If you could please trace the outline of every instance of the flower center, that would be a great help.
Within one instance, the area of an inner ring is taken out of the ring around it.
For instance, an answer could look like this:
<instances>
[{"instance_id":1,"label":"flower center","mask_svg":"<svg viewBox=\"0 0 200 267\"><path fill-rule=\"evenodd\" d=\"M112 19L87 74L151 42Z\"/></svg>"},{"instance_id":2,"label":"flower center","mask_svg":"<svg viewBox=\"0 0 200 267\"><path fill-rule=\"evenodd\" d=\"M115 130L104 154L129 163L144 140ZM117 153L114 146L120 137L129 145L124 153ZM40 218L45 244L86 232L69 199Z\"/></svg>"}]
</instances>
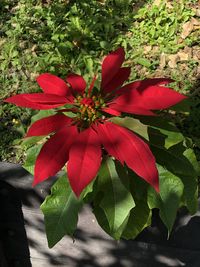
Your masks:
<instances>
[{"instance_id":1,"label":"flower center","mask_svg":"<svg viewBox=\"0 0 200 267\"><path fill-rule=\"evenodd\" d=\"M94 101L90 98L85 97L85 99L84 97L81 101L81 104L90 106L94 106Z\"/></svg>"},{"instance_id":2,"label":"flower center","mask_svg":"<svg viewBox=\"0 0 200 267\"><path fill-rule=\"evenodd\" d=\"M86 127L88 126L101 116L101 107L104 107L105 105L104 100L99 96L94 96L89 97L85 94L82 96L77 96L75 100L75 105L76 105L78 109L77 116L78 121L85 125Z\"/></svg>"}]
</instances>

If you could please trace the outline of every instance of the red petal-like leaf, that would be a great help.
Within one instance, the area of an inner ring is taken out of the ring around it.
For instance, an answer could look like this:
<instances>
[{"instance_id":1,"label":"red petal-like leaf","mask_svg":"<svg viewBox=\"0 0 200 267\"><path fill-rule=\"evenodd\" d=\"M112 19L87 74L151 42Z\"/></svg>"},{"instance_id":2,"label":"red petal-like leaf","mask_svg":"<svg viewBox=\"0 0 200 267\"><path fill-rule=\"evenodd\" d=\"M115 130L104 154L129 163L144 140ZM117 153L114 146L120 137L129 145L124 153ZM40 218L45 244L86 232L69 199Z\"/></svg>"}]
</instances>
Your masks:
<instances>
[{"instance_id":1,"label":"red petal-like leaf","mask_svg":"<svg viewBox=\"0 0 200 267\"><path fill-rule=\"evenodd\" d=\"M71 96L71 92L65 81L58 77L49 73L44 73L37 77L37 79L36 79L39 85L45 93L49 94L53 94L62 96L69 97Z\"/></svg>"},{"instance_id":2,"label":"red petal-like leaf","mask_svg":"<svg viewBox=\"0 0 200 267\"><path fill-rule=\"evenodd\" d=\"M148 145L141 139L131 131L125 128L107 121L105 124L100 124L97 126L97 130L100 137L102 143L104 147L110 155L115 157L117 159L123 164L124 163L138 175L150 184L158 191L159 187L158 172L156 168L156 164L155 159Z\"/></svg>"},{"instance_id":3,"label":"red petal-like leaf","mask_svg":"<svg viewBox=\"0 0 200 267\"><path fill-rule=\"evenodd\" d=\"M102 65L102 77L101 88L104 90L109 82L111 81L118 72L121 66L124 61L125 57L125 53L123 48L118 48L117 50L111 53L104 58Z\"/></svg>"},{"instance_id":4,"label":"red petal-like leaf","mask_svg":"<svg viewBox=\"0 0 200 267\"><path fill-rule=\"evenodd\" d=\"M69 179L72 189L78 197L82 191L95 177L97 173L100 166L101 160L101 149L99 139L97 134L92 128L88 128L80 133L76 139L73 143L70 149L69 156L69 161L67 165L67 171Z\"/></svg>"},{"instance_id":5,"label":"red petal-like leaf","mask_svg":"<svg viewBox=\"0 0 200 267\"><path fill-rule=\"evenodd\" d=\"M107 83L103 90L104 94L110 93L116 89L117 89L122 86L125 81L129 78L131 70L131 68L127 67L123 67L125 68L120 68L116 75L115 75L109 83Z\"/></svg>"},{"instance_id":6,"label":"red petal-like leaf","mask_svg":"<svg viewBox=\"0 0 200 267\"><path fill-rule=\"evenodd\" d=\"M69 156L69 150L72 143L76 137L78 133L77 132L77 128L74 126L70 126L72 127L68 127L64 128L51 137L44 145L41 150L36 160L34 174L34 180L33 185L35 185L45 180L49 177L55 175L64 165L68 160Z\"/></svg>"},{"instance_id":7,"label":"red petal-like leaf","mask_svg":"<svg viewBox=\"0 0 200 267\"><path fill-rule=\"evenodd\" d=\"M135 106L135 105L145 109L154 110L156 110L168 108L178 103L186 98L187 97L183 95L170 88L164 87L165 86L160 86L160 84L164 84L164 82L160 83L162 79L150 79L142 81L137 81L126 85L118 91L119 96L113 100L114 103L118 105L124 106L129 105ZM160 81L159 83L157 82Z\"/></svg>"},{"instance_id":8,"label":"red petal-like leaf","mask_svg":"<svg viewBox=\"0 0 200 267\"><path fill-rule=\"evenodd\" d=\"M72 73L67 76L66 80L71 86L74 91L78 93L83 93L86 87L86 82L83 77L77 74Z\"/></svg>"},{"instance_id":9,"label":"red petal-like leaf","mask_svg":"<svg viewBox=\"0 0 200 267\"><path fill-rule=\"evenodd\" d=\"M94 87L95 82L96 82L97 77L95 74L94 76L91 83L89 88L88 91L89 96L90 96L92 91Z\"/></svg>"},{"instance_id":10,"label":"red petal-like leaf","mask_svg":"<svg viewBox=\"0 0 200 267\"><path fill-rule=\"evenodd\" d=\"M66 103L68 103L68 101L66 98L66 102L62 101L59 103L48 102L44 103L40 102L34 102L32 97L30 96L33 94L20 94L11 97L4 100L4 102L11 103L21 107L30 108L38 110L45 110L55 108L61 106L62 106Z\"/></svg>"},{"instance_id":11,"label":"red petal-like leaf","mask_svg":"<svg viewBox=\"0 0 200 267\"><path fill-rule=\"evenodd\" d=\"M148 78L150 79L138 80L126 85L120 89L116 91L116 94L124 94L124 93L129 91L129 85L131 85L131 88L138 89L138 88L145 89L146 87L153 86L166 85L172 82L174 82L174 80L167 78Z\"/></svg>"},{"instance_id":12,"label":"red petal-like leaf","mask_svg":"<svg viewBox=\"0 0 200 267\"><path fill-rule=\"evenodd\" d=\"M128 113L140 115L155 116L157 115L151 111L146 109L143 107L138 106L134 105L120 105L116 103L111 103L110 105L109 103L109 108L113 109L119 112L123 112Z\"/></svg>"},{"instance_id":13,"label":"red petal-like leaf","mask_svg":"<svg viewBox=\"0 0 200 267\"><path fill-rule=\"evenodd\" d=\"M109 107L104 107L106 108L102 108L101 110L111 115L118 116L122 115L120 114L122 113L118 111Z\"/></svg>"},{"instance_id":14,"label":"red petal-like leaf","mask_svg":"<svg viewBox=\"0 0 200 267\"><path fill-rule=\"evenodd\" d=\"M43 118L33 123L30 127L27 133L26 137L37 136L47 135L54 132L58 131L62 128L67 126L68 124L69 126L72 120L69 118L62 114L56 114L51 116Z\"/></svg>"},{"instance_id":15,"label":"red petal-like leaf","mask_svg":"<svg viewBox=\"0 0 200 267\"><path fill-rule=\"evenodd\" d=\"M59 104L63 103L61 104L69 103L69 102L66 97L56 95L52 94L38 93L34 93L30 94L23 94L23 97L29 101L32 102L40 103L45 104L50 104L54 103L57 104L57 103Z\"/></svg>"}]
</instances>

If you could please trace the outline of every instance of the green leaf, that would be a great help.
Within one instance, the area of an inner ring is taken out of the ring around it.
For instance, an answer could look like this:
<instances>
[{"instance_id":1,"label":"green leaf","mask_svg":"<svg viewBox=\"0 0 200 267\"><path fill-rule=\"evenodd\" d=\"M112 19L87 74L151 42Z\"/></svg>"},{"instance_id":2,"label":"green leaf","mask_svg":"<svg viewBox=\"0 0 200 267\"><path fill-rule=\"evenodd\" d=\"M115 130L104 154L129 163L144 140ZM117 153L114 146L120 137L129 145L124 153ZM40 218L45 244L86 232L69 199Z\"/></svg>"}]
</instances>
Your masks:
<instances>
[{"instance_id":1,"label":"green leaf","mask_svg":"<svg viewBox=\"0 0 200 267\"><path fill-rule=\"evenodd\" d=\"M27 150L26 153L27 155L25 163L23 164L23 168L25 169L33 175L34 173L34 168L36 159L42 147L42 144L38 145L36 145Z\"/></svg>"},{"instance_id":2,"label":"green leaf","mask_svg":"<svg viewBox=\"0 0 200 267\"><path fill-rule=\"evenodd\" d=\"M68 117L73 118L77 116L78 115L70 111L66 111L68 112L64 112L62 113Z\"/></svg>"},{"instance_id":3,"label":"green leaf","mask_svg":"<svg viewBox=\"0 0 200 267\"><path fill-rule=\"evenodd\" d=\"M118 118L120 117L115 117L111 119L112 122L124 127L125 127L140 135L146 139L146 140L150 139L148 137L147 129L147 125L142 124L138 119L135 119L130 117Z\"/></svg>"},{"instance_id":4,"label":"green leaf","mask_svg":"<svg viewBox=\"0 0 200 267\"><path fill-rule=\"evenodd\" d=\"M200 176L200 167L199 162L198 162L195 154L193 149L189 148L187 149L183 152L183 155L189 160L193 167L196 172L197 176Z\"/></svg>"},{"instance_id":5,"label":"green leaf","mask_svg":"<svg viewBox=\"0 0 200 267\"><path fill-rule=\"evenodd\" d=\"M92 191L93 193L93 188L94 180L88 184L86 188L85 187L81 194L79 198L83 200L85 204L86 203L90 203L92 200L93 196Z\"/></svg>"},{"instance_id":6,"label":"green leaf","mask_svg":"<svg viewBox=\"0 0 200 267\"><path fill-rule=\"evenodd\" d=\"M157 17L155 20L155 24L158 26L160 23L162 19L162 17Z\"/></svg>"},{"instance_id":7,"label":"green leaf","mask_svg":"<svg viewBox=\"0 0 200 267\"><path fill-rule=\"evenodd\" d=\"M110 235L110 230L109 223L105 214L104 210L100 208L98 204L96 203L93 209L93 212L99 225L100 225L102 229Z\"/></svg>"},{"instance_id":8,"label":"green leaf","mask_svg":"<svg viewBox=\"0 0 200 267\"><path fill-rule=\"evenodd\" d=\"M150 118L149 120L141 119L141 121L149 125L148 129L149 141L149 142L154 144L156 145L160 145L165 147L168 148L174 145L175 144L182 142L184 140L184 136L182 135L178 129L172 122L165 120L164 119L160 117L155 117L157 118Z\"/></svg>"},{"instance_id":9,"label":"green leaf","mask_svg":"<svg viewBox=\"0 0 200 267\"><path fill-rule=\"evenodd\" d=\"M137 63L148 68L151 66L151 63L148 59L144 58L139 58L136 60L136 64Z\"/></svg>"},{"instance_id":10,"label":"green leaf","mask_svg":"<svg viewBox=\"0 0 200 267\"><path fill-rule=\"evenodd\" d=\"M121 180L121 179L127 180L127 173L121 169L116 169L115 162L111 158L107 158L103 163L99 173L97 182L96 187L96 198L94 201L94 213L99 223L104 230L115 239L119 239L122 233L128 219L131 209L135 207L135 203L132 196L130 192L127 188L128 185L125 186Z\"/></svg>"},{"instance_id":11,"label":"green leaf","mask_svg":"<svg viewBox=\"0 0 200 267\"><path fill-rule=\"evenodd\" d=\"M162 145L168 149L169 148L174 145L183 141L184 140L184 136L176 129L176 131L170 131L163 129L149 127L148 130L149 135L149 139L150 143Z\"/></svg>"},{"instance_id":12,"label":"green leaf","mask_svg":"<svg viewBox=\"0 0 200 267\"><path fill-rule=\"evenodd\" d=\"M48 242L49 247L52 248L55 244L61 240L64 235L68 235L72 236L77 227L78 217L78 213L83 203L82 199L77 199L72 191L68 181L65 175L58 179L56 183L52 186L51 191L51 195L47 196L45 200L41 206L41 209L44 215L45 225Z\"/></svg>"},{"instance_id":13,"label":"green leaf","mask_svg":"<svg viewBox=\"0 0 200 267\"><path fill-rule=\"evenodd\" d=\"M87 69L90 74L94 73L93 72L93 62L92 58L88 57L84 57L84 61Z\"/></svg>"},{"instance_id":14,"label":"green leaf","mask_svg":"<svg viewBox=\"0 0 200 267\"><path fill-rule=\"evenodd\" d=\"M151 211L149 208L145 199L144 201L136 201L136 205L135 208L132 209L129 217L126 226L125 230L123 232L122 237L126 239L133 239L145 228L151 224Z\"/></svg>"},{"instance_id":15,"label":"green leaf","mask_svg":"<svg viewBox=\"0 0 200 267\"><path fill-rule=\"evenodd\" d=\"M179 132L179 131L175 125L170 121L165 118L157 116L148 117L148 118L145 116L140 116L139 119L141 122L142 123L146 125L151 126L153 128L163 129L169 131L175 132Z\"/></svg>"},{"instance_id":16,"label":"green leaf","mask_svg":"<svg viewBox=\"0 0 200 267\"><path fill-rule=\"evenodd\" d=\"M44 136L34 136L32 137L24 138L22 141L21 145L27 147L33 146L35 144L41 140L44 139Z\"/></svg>"},{"instance_id":17,"label":"green leaf","mask_svg":"<svg viewBox=\"0 0 200 267\"><path fill-rule=\"evenodd\" d=\"M143 179L135 174L132 170L128 169L128 174L130 185L131 192L135 202L136 206L131 210L129 218L125 228L123 232L122 237L127 238L125 239L135 238L143 229L151 224L151 211L147 203L147 190L149 186Z\"/></svg>"},{"instance_id":18,"label":"green leaf","mask_svg":"<svg viewBox=\"0 0 200 267\"><path fill-rule=\"evenodd\" d=\"M45 117L47 117L55 114L56 113L52 110L40 110L36 115L32 116L31 120L31 124L32 123L36 121Z\"/></svg>"},{"instance_id":19,"label":"green leaf","mask_svg":"<svg viewBox=\"0 0 200 267\"><path fill-rule=\"evenodd\" d=\"M173 146L170 150L171 152L181 156L182 155L188 160L196 173L196 176L193 172L191 176L185 175L183 175L179 176L182 181L184 185L183 200L190 213L192 214L196 213L196 212L198 208L198 177L200 173L199 167L199 163L197 162L196 157L193 150L191 149L185 149L180 143L179 145Z\"/></svg>"},{"instance_id":20,"label":"green leaf","mask_svg":"<svg viewBox=\"0 0 200 267\"><path fill-rule=\"evenodd\" d=\"M100 41L100 43L99 43L101 48L106 49L110 48L109 47L109 43L105 41Z\"/></svg>"},{"instance_id":21,"label":"green leaf","mask_svg":"<svg viewBox=\"0 0 200 267\"><path fill-rule=\"evenodd\" d=\"M184 147L183 143L179 143L166 150L165 148L156 146L151 144L151 149L156 158L157 162L164 167L169 171L175 175L180 178L184 185L183 200L190 213L193 214L197 211L198 205L198 182L197 177L199 174L199 167L196 158L192 149L188 149Z\"/></svg>"},{"instance_id":22,"label":"green leaf","mask_svg":"<svg viewBox=\"0 0 200 267\"><path fill-rule=\"evenodd\" d=\"M61 55L61 56L65 57L67 54L68 52L69 54L69 49L73 49L73 44L71 42L67 41L66 43L61 44L57 47L58 51Z\"/></svg>"},{"instance_id":23,"label":"green leaf","mask_svg":"<svg viewBox=\"0 0 200 267\"><path fill-rule=\"evenodd\" d=\"M152 187L149 188L148 197L148 204L151 209L154 208L159 208L160 212L160 216L163 222L166 226L169 232L170 233L172 229L181 200L182 194L183 196L183 191L184 187L182 181L176 176L162 167L162 166L158 165L159 176L160 190L160 195L158 195Z\"/></svg>"},{"instance_id":24,"label":"green leaf","mask_svg":"<svg viewBox=\"0 0 200 267\"><path fill-rule=\"evenodd\" d=\"M163 166L168 170L177 176L196 176L196 172L193 167L192 165L186 157L182 154L178 154L170 149L168 150L163 147L159 146L154 145L156 144L150 144L151 150L156 158L156 160L159 164Z\"/></svg>"},{"instance_id":25,"label":"green leaf","mask_svg":"<svg viewBox=\"0 0 200 267\"><path fill-rule=\"evenodd\" d=\"M181 112L185 114L189 114L191 112L192 100L189 98L187 98L184 100L172 107L170 107L170 109L176 111ZM172 87L173 89L176 85L175 83L173 88L173 85Z\"/></svg>"},{"instance_id":26,"label":"green leaf","mask_svg":"<svg viewBox=\"0 0 200 267\"><path fill-rule=\"evenodd\" d=\"M167 136L167 138L165 140L165 146L167 149L174 145L179 143L184 140L184 136L179 132L175 132L163 130L160 130L161 133Z\"/></svg>"}]
</instances>

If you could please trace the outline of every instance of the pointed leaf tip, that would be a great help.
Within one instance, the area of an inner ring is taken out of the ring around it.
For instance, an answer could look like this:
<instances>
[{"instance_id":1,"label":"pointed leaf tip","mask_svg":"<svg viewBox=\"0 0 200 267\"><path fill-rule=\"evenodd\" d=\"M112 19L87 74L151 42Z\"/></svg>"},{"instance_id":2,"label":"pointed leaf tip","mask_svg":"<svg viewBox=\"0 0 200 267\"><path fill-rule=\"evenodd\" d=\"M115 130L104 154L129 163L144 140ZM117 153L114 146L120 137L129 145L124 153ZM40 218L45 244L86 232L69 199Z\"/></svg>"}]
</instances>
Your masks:
<instances>
[{"instance_id":1,"label":"pointed leaf tip","mask_svg":"<svg viewBox=\"0 0 200 267\"><path fill-rule=\"evenodd\" d=\"M96 202L94 198L94 213L99 223L104 230L110 235L117 240L119 240L126 224L131 211L135 206L135 202L131 193L130 187L129 178L125 169L117 167L121 164L113 160L112 158L108 157L107 159L103 160L101 168L98 175L97 181L96 192L96 196L101 196L97 202Z\"/></svg>"},{"instance_id":2,"label":"pointed leaf tip","mask_svg":"<svg viewBox=\"0 0 200 267\"><path fill-rule=\"evenodd\" d=\"M120 69L122 64L123 63L125 58L125 54L124 49L121 47L107 55L104 59L102 65L102 78L101 87L104 91L104 89L107 85L110 82Z\"/></svg>"},{"instance_id":3,"label":"pointed leaf tip","mask_svg":"<svg viewBox=\"0 0 200 267\"><path fill-rule=\"evenodd\" d=\"M156 110L165 109L170 107L178 103L187 98L185 95L181 94L170 88L163 86L171 81L169 79L159 78L156 79L148 79L140 81L136 81L126 85L117 91L118 96L115 98L114 103L112 107L116 107L123 109L124 105L124 111L134 113L134 108L137 112L137 107L146 110ZM143 114L141 113L136 113L137 114Z\"/></svg>"},{"instance_id":4,"label":"pointed leaf tip","mask_svg":"<svg viewBox=\"0 0 200 267\"><path fill-rule=\"evenodd\" d=\"M115 75L106 85L103 89L103 93L106 94L111 93L117 89L119 89L123 84L129 77L131 72L131 68L129 67L122 67L124 68L120 68L118 72Z\"/></svg>"},{"instance_id":5,"label":"pointed leaf tip","mask_svg":"<svg viewBox=\"0 0 200 267\"><path fill-rule=\"evenodd\" d=\"M74 232L77 227L78 218L78 214L83 204L83 200L78 200L74 195L69 185L66 175L64 175L57 180L54 184L51 189L51 194L46 197L45 201L41 204L41 209L44 215L45 226L48 242L49 247L52 248L56 244L66 235L73 236Z\"/></svg>"},{"instance_id":6,"label":"pointed leaf tip","mask_svg":"<svg viewBox=\"0 0 200 267\"><path fill-rule=\"evenodd\" d=\"M64 104L70 102L67 100L68 99L61 96L49 94L39 93L35 93L29 94L23 93L25 94L19 94L8 98L4 100L4 102L11 103L21 107L29 108L39 110L45 110L55 108L64 105Z\"/></svg>"},{"instance_id":7,"label":"pointed leaf tip","mask_svg":"<svg viewBox=\"0 0 200 267\"><path fill-rule=\"evenodd\" d=\"M34 187L40 182L38 182L34 179L32 183L32 187Z\"/></svg>"},{"instance_id":8,"label":"pointed leaf tip","mask_svg":"<svg viewBox=\"0 0 200 267\"><path fill-rule=\"evenodd\" d=\"M72 73L71 73L67 76L66 80L71 86L73 90L77 93L83 93L85 90L86 86L86 82L84 78L80 75Z\"/></svg>"},{"instance_id":9,"label":"pointed leaf tip","mask_svg":"<svg viewBox=\"0 0 200 267\"><path fill-rule=\"evenodd\" d=\"M49 73L44 73L40 75L39 75L36 80L37 82L44 92L45 93L49 94L53 94L67 97L71 95L70 89L69 88L65 82L65 81L58 77Z\"/></svg>"}]
</instances>

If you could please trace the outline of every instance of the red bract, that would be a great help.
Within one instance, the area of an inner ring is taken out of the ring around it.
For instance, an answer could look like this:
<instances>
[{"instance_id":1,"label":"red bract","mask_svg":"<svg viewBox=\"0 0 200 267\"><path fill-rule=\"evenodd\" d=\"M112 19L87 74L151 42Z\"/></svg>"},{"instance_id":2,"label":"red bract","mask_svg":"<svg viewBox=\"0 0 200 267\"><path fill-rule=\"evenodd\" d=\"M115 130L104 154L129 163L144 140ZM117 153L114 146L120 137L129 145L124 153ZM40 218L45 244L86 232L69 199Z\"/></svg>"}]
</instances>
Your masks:
<instances>
[{"instance_id":1,"label":"red bract","mask_svg":"<svg viewBox=\"0 0 200 267\"><path fill-rule=\"evenodd\" d=\"M66 82L58 77L48 73L44 73L37 78L38 83L42 89L44 93L23 94L12 96L4 101L15 104L22 107L37 109L49 109L64 106L64 109L58 109L56 114L39 120L32 124L27 133L27 137L53 134L43 146L37 158L35 165L34 185L54 175L67 163L67 172L72 189L78 197L82 191L96 176L100 167L101 161L101 152L102 146L107 153L126 165L142 178L159 191L158 173L156 167L155 159L148 145L133 132L110 121L111 116L120 116L123 112L140 115L155 115L153 111L171 107L187 97L165 86L172 81L170 79L160 78L132 82L122 87L123 83L127 80L130 74L130 68L121 67L125 57L124 48L120 48L105 57L102 64L102 77L100 89L95 88L96 75L88 89L83 77L76 74L71 74L66 78ZM73 117L68 117L69 111L73 113Z\"/></svg>"}]
</instances>

